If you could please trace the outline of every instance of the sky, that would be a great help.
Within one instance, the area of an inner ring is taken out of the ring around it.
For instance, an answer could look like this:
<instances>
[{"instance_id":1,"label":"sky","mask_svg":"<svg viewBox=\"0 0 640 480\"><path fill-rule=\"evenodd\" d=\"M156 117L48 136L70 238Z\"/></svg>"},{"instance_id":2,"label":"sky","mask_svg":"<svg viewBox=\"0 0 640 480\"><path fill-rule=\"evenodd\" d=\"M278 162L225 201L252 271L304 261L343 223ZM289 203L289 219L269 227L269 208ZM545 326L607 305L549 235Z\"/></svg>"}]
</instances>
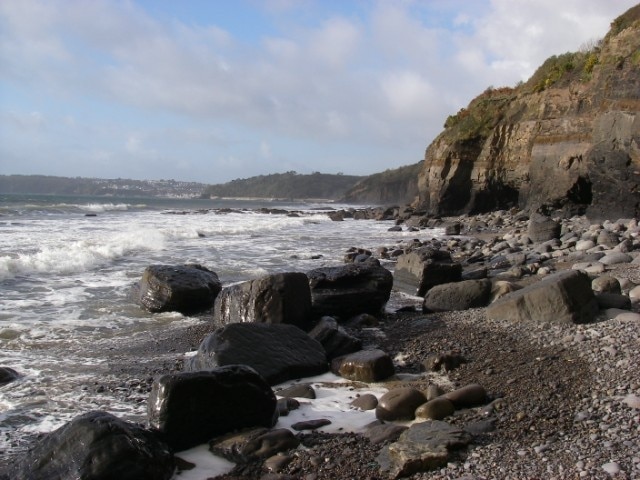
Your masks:
<instances>
[{"instance_id":1,"label":"sky","mask_svg":"<svg viewBox=\"0 0 640 480\"><path fill-rule=\"evenodd\" d=\"M639 0L8 0L0 0L0 174L34 174L107 178L166 179L218 183L257 175L290 171L366 175L421 161L427 146L442 130L445 119L489 87L512 86L529 78L538 66L551 55L578 50L604 36L613 20Z\"/></svg>"}]
</instances>

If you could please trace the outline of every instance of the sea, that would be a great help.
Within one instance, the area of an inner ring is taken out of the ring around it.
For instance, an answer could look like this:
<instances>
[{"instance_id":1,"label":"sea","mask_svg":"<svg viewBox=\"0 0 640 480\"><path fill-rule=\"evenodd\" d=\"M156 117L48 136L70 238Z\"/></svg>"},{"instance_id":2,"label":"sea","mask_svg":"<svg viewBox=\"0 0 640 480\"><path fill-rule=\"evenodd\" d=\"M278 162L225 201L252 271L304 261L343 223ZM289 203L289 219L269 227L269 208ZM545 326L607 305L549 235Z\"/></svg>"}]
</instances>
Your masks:
<instances>
[{"instance_id":1,"label":"sea","mask_svg":"<svg viewBox=\"0 0 640 480\"><path fill-rule=\"evenodd\" d=\"M21 451L35 435L56 429L76 416L91 410L105 410L128 420L144 423L147 406L88 388L107 374L111 350L155 336L154 332L178 330L203 320L174 313L149 313L140 308L130 297L131 289L148 265L198 263L216 272L224 286L278 272L305 271L319 267L340 265L347 250L352 247L372 249L401 244L417 237L415 232L389 232L392 222L347 219L342 222L332 222L326 213L348 206L332 204L253 200L230 200L23 195L0 195L0 367L9 367L21 374L18 380L0 387L0 456ZM298 215L263 213L261 208L287 210Z\"/></svg>"}]
</instances>

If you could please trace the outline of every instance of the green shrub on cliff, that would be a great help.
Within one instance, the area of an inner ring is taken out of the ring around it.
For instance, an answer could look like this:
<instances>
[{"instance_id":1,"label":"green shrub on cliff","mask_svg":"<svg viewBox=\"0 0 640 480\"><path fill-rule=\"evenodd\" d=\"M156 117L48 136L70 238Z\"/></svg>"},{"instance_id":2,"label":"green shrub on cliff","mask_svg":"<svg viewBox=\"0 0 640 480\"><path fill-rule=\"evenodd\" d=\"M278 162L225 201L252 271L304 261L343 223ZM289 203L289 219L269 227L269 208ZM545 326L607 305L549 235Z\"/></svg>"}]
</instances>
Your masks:
<instances>
[{"instance_id":1,"label":"green shrub on cliff","mask_svg":"<svg viewBox=\"0 0 640 480\"><path fill-rule=\"evenodd\" d=\"M469 140L480 137L487 137L492 129L498 124L503 117L507 108L516 95L516 90L509 87L504 87L496 89L492 88L487 89L484 93L472 100L468 108L463 108L459 110L457 114L449 116L445 122L445 128L450 129L450 134L454 135L461 140Z\"/></svg>"}]
</instances>

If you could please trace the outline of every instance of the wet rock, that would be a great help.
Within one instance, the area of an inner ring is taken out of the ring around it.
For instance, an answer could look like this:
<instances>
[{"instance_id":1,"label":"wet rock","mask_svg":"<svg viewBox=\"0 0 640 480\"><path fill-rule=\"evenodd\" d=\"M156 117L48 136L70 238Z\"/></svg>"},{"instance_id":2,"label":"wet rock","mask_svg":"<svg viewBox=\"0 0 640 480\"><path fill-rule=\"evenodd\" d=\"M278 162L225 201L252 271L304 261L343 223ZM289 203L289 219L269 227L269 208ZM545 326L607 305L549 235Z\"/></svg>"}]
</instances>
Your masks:
<instances>
[{"instance_id":1,"label":"wet rock","mask_svg":"<svg viewBox=\"0 0 640 480\"><path fill-rule=\"evenodd\" d=\"M452 371L468 361L458 352L452 351L444 353L429 355L422 365L425 371L438 371L442 370L447 371Z\"/></svg>"},{"instance_id":2,"label":"wet rock","mask_svg":"<svg viewBox=\"0 0 640 480\"><path fill-rule=\"evenodd\" d=\"M275 423L276 403L275 395L267 383L255 370L243 365L234 365L201 372L189 372L162 376L154 382L148 403L148 420L150 425L161 432L169 445L176 451L184 450L206 442L217 436L234 430L257 426L270 427Z\"/></svg>"},{"instance_id":3,"label":"wet rock","mask_svg":"<svg viewBox=\"0 0 640 480\"><path fill-rule=\"evenodd\" d=\"M15 370L9 367L0 367L0 386L4 385L16 380L20 377L19 373Z\"/></svg>"},{"instance_id":4,"label":"wet rock","mask_svg":"<svg viewBox=\"0 0 640 480\"><path fill-rule=\"evenodd\" d=\"M309 336L321 343L325 350L328 359L330 360L336 357L361 350L362 346L361 340L351 335L340 326L334 318L330 317L322 317L318 324L309 332Z\"/></svg>"},{"instance_id":5,"label":"wet rock","mask_svg":"<svg viewBox=\"0 0 640 480\"><path fill-rule=\"evenodd\" d=\"M456 222L445 225L444 230L444 234L448 236L455 236L460 235L461 230L461 226L460 222Z\"/></svg>"},{"instance_id":6,"label":"wet rock","mask_svg":"<svg viewBox=\"0 0 640 480\"><path fill-rule=\"evenodd\" d=\"M401 434L408 429L408 427L391 423L384 423L376 422L368 427L363 434L374 445L390 441L396 441Z\"/></svg>"},{"instance_id":7,"label":"wet rock","mask_svg":"<svg viewBox=\"0 0 640 480\"><path fill-rule=\"evenodd\" d=\"M369 383L383 380L393 375L395 371L392 360L387 353L376 349L374 350L365 350L351 354L336 358L331 363L331 371L341 377L356 381L360 381Z\"/></svg>"},{"instance_id":8,"label":"wet rock","mask_svg":"<svg viewBox=\"0 0 640 480\"><path fill-rule=\"evenodd\" d=\"M200 265L193 264L185 265L152 265L146 268L139 283L134 287L133 292L134 299L144 308L151 312L176 311L186 314L190 314L209 309L214 303L217 296L222 288L221 284L216 273Z\"/></svg>"},{"instance_id":9,"label":"wet rock","mask_svg":"<svg viewBox=\"0 0 640 480\"><path fill-rule=\"evenodd\" d=\"M592 288L594 292L603 293L621 294L621 290L620 283L615 277L608 275L603 275L592 280Z\"/></svg>"},{"instance_id":10,"label":"wet rock","mask_svg":"<svg viewBox=\"0 0 640 480\"><path fill-rule=\"evenodd\" d=\"M428 401L432 400L444 394L445 393L441 387L435 384L430 384L424 392L424 394L427 400Z\"/></svg>"},{"instance_id":11,"label":"wet rock","mask_svg":"<svg viewBox=\"0 0 640 480\"><path fill-rule=\"evenodd\" d=\"M311 291L312 305L312 312L318 317L327 315L345 319L364 313L375 315L380 313L389 299L393 282L393 277L390 271L379 265L375 258L362 263L355 263L337 267L328 267L311 270L307 274Z\"/></svg>"},{"instance_id":12,"label":"wet rock","mask_svg":"<svg viewBox=\"0 0 640 480\"><path fill-rule=\"evenodd\" d=\"M430 421L415 424L406 431L402 433L397 441L383 448L377 459L382 472L388 474L391 479L409 476L416 473L446 466L452 451L463 447L469 444L471 440L471 436L463 430L441 421Z\"/></svg>"},{"instance_id":13,"label":"wet rock","mask_svg":"<svg viewBox=\"0 0 640 480\"><path fill-rule=\"evenodd\" d=\"M141 479L152 480L167 480L173 477L174 469L173 455L168 445L161 441L153 432L104 412L93 411L79 416L56 430L48 434L33 447L18 464L10 478L14 480L75 479L108 480L112 479L131 480Z\"/></svg>"},{"instance_id":14,"label":"wet rock","mask_svg":"<svg viewBox=\"0 0 640 480\"><path fill-rule=\"evenodd\" d=\"M442 395L444 398L452 402L456 409L471 407L485 404L487 402L488 398L486 391L480 384L470 384Z\"/></svg>"},{"instance_id":15,"label":"wet rock","mask_svg":"<svg viewBox=\"0 0 640 480\"><path fill-rule=\"evenodd\" d=\"M245 463L260 458L267 458L277 454L297 447L301 443L289 429L276 429L270 430L261 427L232 433L226 435L215 439L209 442L209 450L214 454L236 463Z\"/></svg>"},{"instance_id":16,"label":"wet rock","mask_svg":"<svg viewBox=\"0 0 640 480\"><path fill-rule=\"evenodd\" d=\"M302 384L296 384L289 387L275 392L278 396L282 397L293 398L299 398L316 399L316 394L311 384L307 383Z\"/></svg>"},{"instance_id":17,"label":"wet rock","mask_svg":"<svg viewBox=\"0 0 640 480\"><path fill-rule=\"evenodd\" d=\"M280 417L284 416L288 416L289 413L299 408L301 403L294 398L287 397L277 399L277 407L278 413Z\"/></svg>"},{"instance_id":18,"label":"wet rock","mask_svg":"<svg viewBox=\"0 0 640 480\"><path fill-rule=\"evenodd\" d=\"M441 420L451 415L455 412L455 406L449 399L442 397L438 397L419 406L415 412L415 418L420 419L424 419Z\"/></svg>"},{"instance_id":19,"label":"wet rock","mask_svg":"<svg viewBox=\"0 0 640 480\"><path fill-rule=\"evenodd\" d=\"M460 281L462 274L462 265L453 262L450 253L430 247L423 247L409 253L399 256L394 272L394 289L413 295L424 296L428 290L437 285Z\"/></svg>"},{"instance_id":20,"label":"wet rock","mask_svg":"<svg viewBox=\"0 0 640 480\"><path fill-rule=\"evenodd\" d=\"M378 404L378 400L376 396L372 394L364 394L359 396L351 402L351 406L358 409L363 411L367 411L372 410L376 408Z\"/></svg>"},{"instance_id":21,"label":"wet rock","mask_svg":"<svg viewBox=\"0 0 640 480\"><path fill-rule=\"evenodd\" d=\"M296 272L287 272L262 277L257 279L241 283L224 289L215 302L213 322L218 326L222 326L233 323L251 322L277 324L290 324L301 328L306 331L311 327L311 295L307 278L304 273Z\"/></svg>"},{"instance_id":22,"label":"wet rock","mask_svg":"<svg viewBox=\"0 0 640 480\"><path fill-rule=\"evenodd\" d=\"M532 242L537 243L543 242L559 238L561 228L560 224L549 217L540 214L534 213L529 220L527 233Z\"/></svg>"},{"instance_id":23,"label":"wet rock","mask_svg":"<svg viewBox=\"0 0 640 480\"><path fill-rule=\"evenodd\" d=\"M502 280L498 281L492 284L490 303L492 303L508 294L521 289L522 287L512 282Z\"/></svg>"},{"instance_id":24,"label":"wet rock","mask_svg":"<svg viewBox=\"0 0 640 480\"><path fill-rule=\"evenodd\" d=\"M514 321L552 322L569 323L585 323L591 321L597 313L598 306L591 288L591 281L585 273L576 270L557 273L529 286L505 296L488 306L485 313L489 319L500 319Z\"/></svg>"},{"instance_id":25,"label":"wet rock","mask_svg":"<svg viewBox=\"0 0 640 480\"><path fill-rule=\"evenodd\" d=\"M470 280L443 284L434 286L426 293L423 303L423 310L431 312L454 311L465 310L471 308L477 308L486 306L490 300L492 285L491 281L487 279L480 280Z\"/></svg>"},{"instance_id":26,"label":"wet rock","mask_svg":"<svg viewBox=\"0 0 640 480\"><path fill-rule=\"evenodd\" d=\"M295 423L290 427L296 431L311 430L315 430L324 426L328 425L332 423L329 419L314 419L313 420L303 421Z\"/></svg>"},{"instance_id":27,"label":"wet rock","mask_svg":"<svg viewBox=\"0 0 640 480\"><path fill-rule=\"evenodd\" d=\"M412 420L415 418L415 412L418 407L426 402L426 398L421 391L411 387L394 388L383 395L379 400L376 410L376 418L383 421Z\"/></svg>"},{"instance_id":28,"label":"wet rock","mask_svg":"<svg viewBox=\"0 0 640 480\"><path fill-rule=\"evenodd\" d=\"M200 345L197 354L185 364L185 368L190 371L205 370L227 365L247 365L256 370L269 384L274 385L288 380L318 375L329 370L324 349L321 344L297 327L285 324L234 323L218 329L206 337Z\"/></svg>"},{"instance_id":29,"label":"wet rock","mask_svg":"<svg viewBox=\"0 0 640 480\"><path fill-rule=\"evenodd\" d=\"M598 260L601 263L607 266L615 265L623 263L629 263L633 261L633 257L625 253L619 252L610 252Z\"/></svg>"},{"instance_id":30,"label":"wet rock","mask_svg":"<svg viewBox=\"0 0 640 480\"><path fill-rule=\"evenodd\" d=\"M612 308L624 310L631 310L631 302L630 298L624 295L611 293L601 293L596 295L597 302L600 309L607 309Z\"/></svg>"}]
</instances>

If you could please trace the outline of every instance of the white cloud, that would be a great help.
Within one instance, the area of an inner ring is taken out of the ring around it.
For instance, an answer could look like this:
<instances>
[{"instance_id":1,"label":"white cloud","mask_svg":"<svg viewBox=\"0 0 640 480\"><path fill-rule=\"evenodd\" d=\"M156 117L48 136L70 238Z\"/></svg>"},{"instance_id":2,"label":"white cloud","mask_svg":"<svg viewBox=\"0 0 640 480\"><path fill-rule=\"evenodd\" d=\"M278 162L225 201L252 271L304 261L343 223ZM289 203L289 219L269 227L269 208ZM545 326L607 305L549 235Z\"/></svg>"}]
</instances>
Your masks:
<instances>
[{"instance_id":1,"label":"white cloud","mask_svg":"<svg viewBox=\"0 0 640 480\"><path fill-rule=\"evenodd\" d=\"M427 80L415 72L409 71L403 71L401 72L393 72L385 76L382 80L382 89L391 107L391 111L395 117L407 118L424 117L424 113L428 111L434 97L435 92Z\"/></svg>"},{"instance_id":2,"label":"white cloud","mask_svg":"<svg viewBox=\"0 0 640 480\"><path fill-rule=\"evenodd\" d=\"M605 33L612 19L634 4L635 0L580 0L384 1L357 3L358 13L346 12L353 5L308 1L276 0L252 3L273 21L273 27L255 41L244 40L240 32L213 23L168 21L153 17L133 0L0 0L0 80L33 101L2 115L2 123L57 130L48 137L51 145L72 145L78 157L97 148L91 143L99 140L101 150L126 157L130 163L184 159L187 148L191 167L206 172L212 164L244 177L264 168L303 170L297 162L309 161L310 170L327 155L349 165L354 173L366 173L416 161L432 138L441 130L444 119L489 86L512 85L528 76L549 55L577 49L583 43ZM12 136L0 134L4 152L11 148ZM64 104L64 111L47 111L47 105ZM53 122L53 118L73 118L73 122ZM271 145L278 145L278 158L273 158ZM263 162L256 164L256 143ZM158 176L176 177L163 171Z\"/></svg>"}]
</instances>

